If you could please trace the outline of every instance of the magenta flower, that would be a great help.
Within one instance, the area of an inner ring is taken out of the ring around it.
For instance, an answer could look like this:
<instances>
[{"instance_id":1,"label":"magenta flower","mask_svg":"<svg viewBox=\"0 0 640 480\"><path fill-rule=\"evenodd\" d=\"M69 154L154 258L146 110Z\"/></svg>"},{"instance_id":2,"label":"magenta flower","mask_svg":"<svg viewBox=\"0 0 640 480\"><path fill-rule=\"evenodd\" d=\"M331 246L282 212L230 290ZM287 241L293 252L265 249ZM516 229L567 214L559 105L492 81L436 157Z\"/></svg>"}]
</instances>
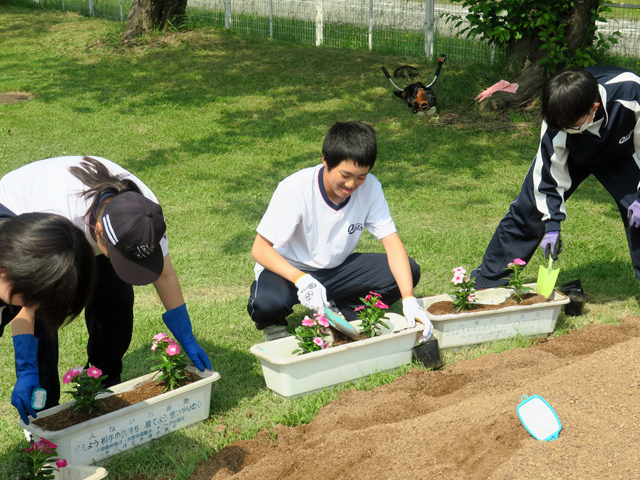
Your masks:
<instances>
[{"instance_id":1,"label":"magenta flower","mask_svg":"<svg viewBox=\"0 0 640 480\"><path fill-rule=\"evenodd\" d=\"M67 466L67 461L64 459L60 459L56 461L56 464L57 468L62 468Z\"/></svg>"},{"instance_id":2,"label":"magenta flower","mask_svg":"<svg viewBox=\"0 0 640 480\"><path fill-rule=\"evenodd\" d=\"M359 306L361 307L357 307L353 310L357 312L358 311L364 310L365 308L365 306Z\"/></svg>"},{"instance_id":3,"label":"magenta flower","mask_svg":"<svg viewBox=\"0 0 640 480\"><path fill-rule=\"evenodd\" d=\"M89 367L91 368L87 369L87 375L90 377L97 378L101 377L103 372L99 369L96 367Z\"/></svg>"},{"instance_id":4,"label":"magenta flower","mask_svg":"<svg viewBox=\"0 0 640 480\"><path fill-rule=\"evenodd\" d=\"M365 297L365 301L367 301L371 300L372 296L373 295L368 295L366 296Z\"/></svg>"},{"instance_id":5,"label":"magenta flower","mask_svg":"<svg viewBox=\"0 0 640 480\"><path fill-rule=\"evenodd\" d=\"M513 263L517 265L522 266L526 265L526 262L519 258L515 258L517 259L514 259Z\"/></svg>"},{"instance_id":6,"label":"magenta flower","mask_svg":"<svg viewBox=\"0 0 640 480\"><path fill-rule=\"evenodd\" d=\"M319 315L318 317L317 315L317 320L320 325L324 327L329 327L329 322L327 318L323 316Z\"/></svg>"},{"instance_id":7,"label":"magenta flower","mask_svg":"<svg viewBox=\"0 0 640 480\"><path fill-rule=\"evenodd\" d=\"M302 321L302 326L309 327L313 327L315 324L314 319L313 321L310 317L306 316Z\"/></svg>"},{"instance_id":8,"label":"magenta flower","mask_svg":"<svg viewBox=\"0 0 640 480\"><path fill-rule=\"evenodd\" d=\"M166 352L169 356L173 356L178 354L180 353L180 349L178 345L174 343L174 344L169 345L166 350Z\"/></svg>"},{"instance_id":9,"label":"magenta flower","mask_svg":"<svg viewBox=\"0 0 640 480\"><path fill-rule=\"evenodd\" d=\"M323 346L324 344L324 342L322 338L320 337L315 337L313 340L313 342L319 346Z\"/></svg>"},{"instance_id":10,"label":"magenta flower","mask_svg":"<svg viewBox=\"0 0 640 480\"><path fill-rule=\"evenodd\" d=\"M68 371L67 373L63 375L63 383L66 384L70 383L73 377L72 376Z\"/></svg>"},{"instance_id":11,"label":"magenta flower","mask_svg":"<svg viewBox=\"0 0 640 480\"><path fill-rule=\"evenodd\" d=\"M327 349L329 347L329 343L325 342L322 346L322 350Z\"/></svg>"},{"instance_id":12,"label":"magenta flower","mask_svg":"<svg viewBox=\"0 0 640 480\"><path fill-rule=\"evenodd\" d=\"M161 332L161 333L156 334L153 338L154 340L159 341L160 341L167 337L167 335L166 334Z\"/></svg>"},{"instance_id":13,"label":"magenta flower","mask_svg":"<svg viewBox=\"0 0 640 480\"><path fill-rule=\"evenodd\" d=\"M378 293L371 291L369 293L374 296L379 297L383 296L382 295Z\"/></svg>"},{"instance_id":14,"label":"magenta flower","mask_svg":"<svg viewBox=\"0 0 640 480\"><path fill-rule=\"evenodd\" d=\"M81 374L84 369L82 366L77 366L72 368L71 368L68 373L70 373L73 379L74 378Z\"/></svg>"},{"instance_id":15,"label":"magenta flower","mask_svg":"<svg viewBox=\"0 0 640 480\"><path fill-rule=\"evenodd\" d=\"M388 309L388 306L382 302L383 301L378 300L375 305L376 308L383 309Z\"/></svg>"}]
</instances>

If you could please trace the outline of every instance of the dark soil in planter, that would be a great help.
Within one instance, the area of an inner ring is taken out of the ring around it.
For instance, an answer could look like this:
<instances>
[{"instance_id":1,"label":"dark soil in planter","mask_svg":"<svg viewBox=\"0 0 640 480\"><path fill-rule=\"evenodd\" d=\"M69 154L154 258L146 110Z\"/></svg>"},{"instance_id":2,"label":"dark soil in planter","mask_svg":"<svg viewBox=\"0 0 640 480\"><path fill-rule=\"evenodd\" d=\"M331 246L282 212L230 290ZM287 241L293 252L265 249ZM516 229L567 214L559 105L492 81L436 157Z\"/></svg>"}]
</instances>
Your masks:
<instances>
[{"instance_id":1,"label":"dark soil in planter","mask_svg":"<svg viewBox=\"0 0 640 480\"><path fill-rule=\"evenodd\" d=\"M121 409L154 397L162 394L165 384L151 381L126 392L111 395L101 400L103 404L98 404L97 408L90 414L82 411L76 412L73 411L73 406L49 416L36 419L32 423L40 427L49 431L58 431L87 421ZM193 383L201 379L201 377L187 371L186 380L183 386Z\"/></svg>"},{"instance_id":2,"label":"dark soil in planter","mask_svg":"<svg viewBox=\"0 0 640 480\"><path fill-rule=\"evenodd\" d=\"M443 301L434 303L427 308L428 312L435 315L457 314L479 312L493 310L498 310L506 307L531 305L539 303L545 303L549 301L546 297L536 294L531 293L523 295L523 301L518 304L516 300L509 298L501 304L493 305L478 304L471 310L463 310L459 312L455 312L453 309L453 301Z\"/></svg>"},{"instance_id":3,"label":"dark soil in planter","mask_svg":"<svg viewBox=\"0 0 640 480\"><path fill-rule=\"evenodd\" d=\"M322 408L312 423L292 427L277 425L259 433L255 439L232 442L197 467L189 480L353 480L367 479L404 480L517 480L638 479L640 433L637 427L640 416L640 317L623 319L621 325L607 324L594 325L543 341L536 339L529 346L458 362L437 371L414 370L390 383L367 391L348 390ZM559 438L551 442L536 441L520 423L516 409L523 395L531 396L537 394L546 399L558 414L562 427ZM222 432L210 440L212 446L226 435Z\"/></svg>"}]
</instances>

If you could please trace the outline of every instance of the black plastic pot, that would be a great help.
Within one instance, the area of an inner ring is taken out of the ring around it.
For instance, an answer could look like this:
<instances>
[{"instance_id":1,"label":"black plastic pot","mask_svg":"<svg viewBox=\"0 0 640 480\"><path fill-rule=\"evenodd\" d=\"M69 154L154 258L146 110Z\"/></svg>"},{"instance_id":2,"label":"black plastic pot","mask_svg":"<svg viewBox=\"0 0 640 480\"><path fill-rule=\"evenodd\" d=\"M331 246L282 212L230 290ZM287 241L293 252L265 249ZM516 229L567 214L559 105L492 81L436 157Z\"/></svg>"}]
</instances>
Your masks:
<instances>
[{"instance_id":1,"label":"black plastic pot","mask_svg":"<svg viewBox=\"0 0 640 480\"><path fill-rule=\"evenodd\" d=\"M571 316L577 316L582 315L585 302L588 295L582 290L581 281L578 279L561 285L561 291L570 299L569 303L565 305L564 310L566 315Z\"/></svg>"},{"instance_id":2,"label":"black plastic pot","mask_svg":"<svg viewBox=\"0 0 640 480\"><path fill-rule=\"evenodd\" d=\"M412 348L413 357L420 362L427 368L430 368L436 370L442 367L442 362L440 356L438 341L435 337L433 337L425 342Z\"/></svg>"}]
</instances>

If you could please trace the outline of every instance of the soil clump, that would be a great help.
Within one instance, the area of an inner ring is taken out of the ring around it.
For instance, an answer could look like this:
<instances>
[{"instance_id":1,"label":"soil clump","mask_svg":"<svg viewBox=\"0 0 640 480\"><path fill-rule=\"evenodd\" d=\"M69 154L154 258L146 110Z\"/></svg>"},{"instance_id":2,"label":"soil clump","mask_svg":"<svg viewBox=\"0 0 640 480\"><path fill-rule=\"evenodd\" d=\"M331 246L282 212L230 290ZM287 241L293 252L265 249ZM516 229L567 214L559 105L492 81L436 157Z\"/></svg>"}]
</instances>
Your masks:
<instances>
[{"instance_id":1,"label":"soil clump","mask_svg":"<svg viewBox=\"0 0 640 480\"><path fill-rule=\"evenodd\" d=\"M624 319L620 325L595 325L544 341L532 341L530 346L459 362L437 371L414 370L390 384L368 391L348 390L323 408L311 424L294 427L276 425L272 432L262 431L255 440L232 443L198 466L189 480L258 479L264 480L371 479L437 479L442 480L637 479L640 462L640 432L637 427L640 417L640 317ZM555 410L563 425L558 440L544 442L535 440L520 423L516 410L522 396L536 394L545 398Z\"/></svg>"}]
</instances>

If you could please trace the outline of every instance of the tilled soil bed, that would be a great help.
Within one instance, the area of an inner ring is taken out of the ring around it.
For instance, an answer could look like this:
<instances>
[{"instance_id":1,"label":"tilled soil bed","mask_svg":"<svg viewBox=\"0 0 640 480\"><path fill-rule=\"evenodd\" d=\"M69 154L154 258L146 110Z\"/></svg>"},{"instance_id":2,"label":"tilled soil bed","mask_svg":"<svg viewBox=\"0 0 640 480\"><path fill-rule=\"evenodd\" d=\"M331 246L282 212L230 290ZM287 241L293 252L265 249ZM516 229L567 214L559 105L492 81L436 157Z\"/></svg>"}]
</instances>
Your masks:
<instances>
[{"instance_id":1,"label":"tilled soil bed","mask_svg":"<svg viewBox=\"0 0 640 480\"><path fill-rule=\"evenodd\" d=\"M269 432L261 432L256 440L231 443L197 468L190 480L255 479L265 480L370 479L507 480L531 479L586 480L617 479L634 480L640 478L640 317L624 319L621 325L596 325L523 348L460 362L435 372L415 370L391 383L368 392L349 390L323 408L311 424L297 427L275 426L276 442L269 441ZM540 395L552 405L561 420L563 428L557 440L546 442L534 440L520 423L516 411L522 395Z\"/></svg>"}]
</instances>

